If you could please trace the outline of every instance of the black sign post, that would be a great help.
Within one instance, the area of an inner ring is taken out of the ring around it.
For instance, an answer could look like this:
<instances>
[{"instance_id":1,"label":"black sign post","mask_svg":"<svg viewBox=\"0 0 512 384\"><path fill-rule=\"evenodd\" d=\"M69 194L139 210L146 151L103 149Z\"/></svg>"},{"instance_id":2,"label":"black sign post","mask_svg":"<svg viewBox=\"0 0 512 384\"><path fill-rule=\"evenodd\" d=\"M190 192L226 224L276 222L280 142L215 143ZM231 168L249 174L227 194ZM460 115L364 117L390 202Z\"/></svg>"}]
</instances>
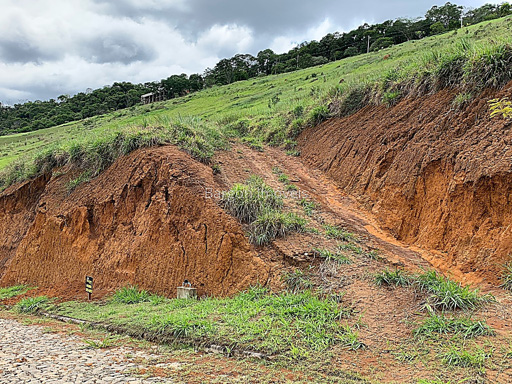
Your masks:
<instances>
[{"instance_id":1,"label":"black sign post","mask_svg":"<svg viewBox=\"0 0 512 384\"><path fill-rule=\"evenodd\" d=\"M92 299L93 285L93 278L89 276L86 276L85 285L85 291L86 291L88 295L88 299L90 300Z\"/></svg>"}]
</instances>

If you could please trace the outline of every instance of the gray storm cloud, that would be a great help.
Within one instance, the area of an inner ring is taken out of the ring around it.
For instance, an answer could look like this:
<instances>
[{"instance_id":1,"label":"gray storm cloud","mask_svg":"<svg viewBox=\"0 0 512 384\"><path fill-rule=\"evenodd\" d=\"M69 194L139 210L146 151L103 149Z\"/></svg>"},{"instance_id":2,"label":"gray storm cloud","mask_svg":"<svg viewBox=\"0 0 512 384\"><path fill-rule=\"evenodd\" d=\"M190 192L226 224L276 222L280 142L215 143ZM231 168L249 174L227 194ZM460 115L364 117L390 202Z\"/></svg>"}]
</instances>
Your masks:
<instances>
[{"instance_id":1,"label":"gray storm cloud","mask_svg":"<svg viewBox=\"0 0 512 384\"><path fill-rule=\"evenodd\" d=\"M130 36L115 35L111 36L99 36L85 42L78 47L80 54L87 61L95 63L111 63L128 64L139 61L149 62L155 58L155 53L152 48L147 46L142 42L137 42Z\"/></svg>"},{"instance_id":2,"label":"gray storm cloud","mask_svg":"<svg viewBox=\"0 0 512 384\"><path fill-rule=\"evenodd\" d=\"M429 0L352 1L320 0L314 1L276 0L243 1L239 0L147 0L143 2L136 0L75 0L71 2L52 0L0 0L0 102L12 103L27 100L54 98L60 94L71 94L119 81L143 82L161 79L177 73L192 73L201 72L221 59L239 53L256 53L260 50L270 48L282 52L305 40L319 39L329 32L349 30L365 22L371 23L404 16L409 17L421 16L434 4ZM467 6L481 6L485 1L462 0L455 3Z\"/></svg>"},{"instance_id":3,"label":"gray storm cloud","mask_svg":"<svg viewBox=\"0 0 512 384\"><path fill-rule=\"evenodd\" d=\"M53 52L48 52L38 47L36 43L29 40L23 37L19 38L12 38L8 39L0 37L0 60L6 63L40 63L44 61L52 61L57 59L58 55Z\"/></svg>"}]
</instances>

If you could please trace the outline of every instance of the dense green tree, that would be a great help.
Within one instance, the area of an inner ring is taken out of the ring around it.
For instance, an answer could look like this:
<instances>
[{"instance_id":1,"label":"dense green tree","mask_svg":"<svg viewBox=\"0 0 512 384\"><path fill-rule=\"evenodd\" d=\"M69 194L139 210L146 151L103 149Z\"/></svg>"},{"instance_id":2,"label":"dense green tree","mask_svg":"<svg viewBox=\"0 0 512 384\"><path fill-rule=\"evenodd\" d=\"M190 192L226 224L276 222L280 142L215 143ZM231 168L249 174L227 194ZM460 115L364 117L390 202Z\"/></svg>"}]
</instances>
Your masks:
<instances>
[{"instance_id":1,"label":"dense green tree","mask_svg":"<svg viewBox=\"0 0 512 384\"><path fill-rule=\"evenodd\" d=\"M392 46L394 43L393 39L390 37L381 37L371 44L370 49L372 51L378 51L378 50Z\"/></svg>"},{"instance_id":2,"label":"dense green tree","mask_svg":"<svg viewBox=\"0 0 512 384\"><path fill-rule=\"evenodd\" d=\"M137 84L126 82L116 82L110 86L78 93L73 96L64 94L58 96L56 100L26 102L8 106L0 104L0 134L29 131L97 115L132 106L140 103L140 95L147 93L164 91L168 98L178 97L208 87L227 84L260 76L283 73L318 65L367 52L369 39L373 51L411 40L419 39L432 35L459 28L462 15L464 25L470 25L512 14L510 3L494 4L486 4L478 8L468 10L464 15L462 7L448 2L442 6L434 6L426 14L424 18L412 19L401 18L371 25L366 23L351 31L344 33L330 33L318 41L304 42L285 53L277 54L270 49L261 50L256 57L249 54L239 54L221 60L212 68L207 68L203 74L181 75L174 74L163 80Z\"/></svg>"},{"instance_id":3,"label":"dense green tree","mask_svg":"<svg viewBox=\"0 0 512 384\"><path fill-rule=\"evenodd\" d=\"M460 21L462 16L463 8L462 6L458 6L449 2L446 3L446 4L440 7L434 6L426 13L425 18L433 23L441 22L445 29L454 29L460 26Z\"/></svg>"}]
</instances>

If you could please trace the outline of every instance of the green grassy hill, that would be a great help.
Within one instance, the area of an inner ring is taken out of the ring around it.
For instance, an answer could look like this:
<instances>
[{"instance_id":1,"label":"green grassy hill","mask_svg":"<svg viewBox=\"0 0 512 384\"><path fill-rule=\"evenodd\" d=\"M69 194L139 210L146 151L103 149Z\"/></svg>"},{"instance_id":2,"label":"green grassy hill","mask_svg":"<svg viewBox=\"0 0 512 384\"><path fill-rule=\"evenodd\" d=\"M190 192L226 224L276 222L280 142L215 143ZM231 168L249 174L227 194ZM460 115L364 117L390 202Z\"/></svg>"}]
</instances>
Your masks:
<instances>
[{"instance_id":1,"label":"green grassy hill","mask_svg":"<svg viewBox=\"0 0 512 384\"><path fill-rule=\"evenodd\" d=\"M215 87L180 98L145 106L139 106L105 115L42 130L0 137L0 188L69 162L82 166L93 177L117 157L138 147L166 142L177 144L202 160L208 159L215 149L225 146L225 138L237 136L255 147L264 143L293 146L293 139L307 124L314 124L332 115L349 113L369 103L392 104L401 97L411 94L411 89L431 91L444 86L460 86L465 88L460 98L471 97L472 92L486 86L498 86L512 78L511 69L506 60L510 54L512 16L480 24L442 35L409 42L380 51L290 73L248 80L221 87Z\"/></svg>"}]
</instances>

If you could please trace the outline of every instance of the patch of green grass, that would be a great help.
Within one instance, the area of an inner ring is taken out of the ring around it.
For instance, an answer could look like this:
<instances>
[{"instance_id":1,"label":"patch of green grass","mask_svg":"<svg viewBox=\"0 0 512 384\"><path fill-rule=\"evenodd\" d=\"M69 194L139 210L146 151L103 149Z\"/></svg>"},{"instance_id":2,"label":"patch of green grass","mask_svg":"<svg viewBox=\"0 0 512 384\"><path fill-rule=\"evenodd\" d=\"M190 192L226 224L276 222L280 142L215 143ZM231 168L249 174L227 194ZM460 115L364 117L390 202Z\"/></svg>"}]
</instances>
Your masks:
<instances>
[{"instance_id":1,"label":"patch of green grass","mask_svg":"<svg viewBox=\"0 0 512 384\"><path fill-rule=\"evenodd\" d=\"M295 293L313 288L313 284L310 279L310 275L309 275L298 269L294 270L295 271L284 273L282 276L282 280L291 292Z\"/></svg>"},{"instance_id":2,"label":"patch of green grass","mask_svg":"<svg viewBox=\"0 0 512 384\"><path fill-rule=\"evenodd\" d=\"M251 242L257 245L262 245L270 242L278 237L284 237L293 232L304 232L306 227L307 221L293 213L284 213L279 211L271 210L265 212L256 218L256 219L251 225L249 234L249 238Z\"/></svg>"},{"instance_id":3,"label":"patch of green grass","mask_svg":"<svg viewBox=\"0 0 512 384\"><path fill-rule=\"evenodd\" d=\"M33 297L25 298L21 300L14 306L14 310L19 313L29 314L31 313L35 313L40 310L46 308L50 301L49 297L43 296L39 296L37 297Z\"/></svg>"},{"instance_id":4,"label":"patch of green grass","mask_svg":"<svg viewBox=\"0 0 512 384\"><path fill-rule=\"evenodd\" d=\"M458 94L457 94L454 99L452 103L453 108L458 109L460 109L470 103L473 98L473 94L466 92L462 92Z\"/></svg>"},{"instance_id":5,"label":"patch of green grass","mask_svg":"<svg viewBox=\"0 0 512 384\"><path fill-rule=\"evenodd\" d=\"M501 280L502 282L501 287L510 291L512 291L512 263L507 263L509 264L504 265L504 269L501 276Z\"/></svg>"},{"instance_id":6,"label":"patch of green grass","mask_svg":"<svg viewBox=\"0 0 512 384\"><path fill-rule=\"evenodd\" d=\"M429 271L419 275L414 278L414 283L420 290L429 294L429 303L437 309L446 310L454 310L459 309L466 310L473 309L483 304L495 301L493 295L481 295L477 289L473 290L467 286L462 285L441 275L434 271Z\"/></svg>"},{"instance_id":7,"label":"patch of green grass","mask_svg":"<svg viewBox=\"0 0 512 384\"><path fill-rule=\"evenodd\" d=\"M286 184L289 183L289 178L286 174L282 173L281 173L278 178L279 181Z\"/></svg>"},{"instance_id":8,"label":"patch of green grass","mask_svg":"<svg viewBox=\"0 0 512 384\"><path fill-rule=\"evenodd\" d=\"M487 336L494 335L494 331L482 320L474 320L469 317L448 318L443 314L430 313L430 316L425 319L419 327L414 330L414 335L430 335L434 333L443 334L455 334L463 336L465 338L473 338L479 336Z\"/></svg>"},{"instance_id":9,"label":"patch of green grass","mask_svg":"<svg viewBox=\"0 0 512 384\"><path fill-rule=\"evenodd\" d=\"M375 282L378 286L407 286L411 285L411 281L410 276L405 273L401 270L397 269L393 271L387 269L383 271L376 274L374 278Z\"/></svg>"},{"instance_id":10,"label":"patch of green grass","mask_svg":"<svg viewBox=\"0 0 512 384\"><path fill-rule=\"evenodd\" d=\"M252 223L259 217L266 212L270 210L279 210L283 205L283 199L273 189L264 183L262 178L257 176L253 176L244 184L235 184L223 197L222 201L223 205L231 214L244 223Z\"/></svg>"},{"instance_id":11,"label":"patch of green grass","mask_svg":"<svg viewBox=\"0 0 512 384\"><path fill-rule=\"evenodd\" d=\"M22 285L18 285L16 286L7 287L3 288L0 288L0 300L8 299L17 296L21 295L25 293L31 289L35 289L28 286Z\"/></svg>"},{"instance_id":12,"label":"patch of green grass","mask_svg":"<svg viewBox=\"0 0 512 384\"><path fill-rule=\"evenodd\" d=\"M326 237L331 239L335 239L344 241L348 241L355 240L356 236L352 233L347 231L343 228L338 226L330 225L326 224L328 225L324 225L324 232Z\"/></svg>"},{"instance_id":13,"label":"patch of green grass","mask_svg":"<svg viewBox=\"0 0 512 384\"><path fill-rule=\"evenodd\" d=\"M85 345L86 343L86 348L95 349L106 349L112 347L114 342L116 338L115 338L111 336L108 336L100 340L84 340Z\"/></svg>"},{"instance_id":14,"label":"patch of green grass","mask_svg":"<svg viewBox=\"0 0 512 384\"><path fill-rule=\"evenodd\" d=\"M467 350L454 346L446 352L441 354L440 356L445 364L450 366L469 367L479 369L483 369L485 363L490 356L484 349L480 347L476 347L471 350Z\"/></svg>"},{"instance_id":15,"label":"patch of green grass","mask_svg":"<svg viewBox=\"0 0 512 384\"><path fill-rule=\"evenodd\" d=\"M472 290L470 287L462 285L439 274L435 270L427 271L421 274L408 275L398 270L392 271L386 270L375 275L375 280L376 284L381 285L407 286L408 285L414 286L417 290L428 294L427 307L439 310L469 310L474 309L484 304L496 301L493 296L489 294L483 295L476 289Z\"/></svg>"},{"instance_id":16,"label":"patch of green grass","mask_svg":"<svg viewBox=\"0 0 512 384\"><path fill-rule=\"evenodd\" d=\"M339 243L338 248L343 251L348 251L353 253L357 255L359 255L363 254L363 250L362 247L358 246L359 245L352 243L354 242L350 242L346 243L340 244Z\"/></svg>"},{"instance_id":17,"label":"patch of green grass","mask_svg":"<svg viewBox=\"0 0 512 384\"><path fill-rule=\"evenodd\" d=\"M90 154L83 157L91 161L91 168L84 167L82 171L89 170L94 174L124 152L115 150L115 145L101 145L105 152L94 149L98 137L114 144L116 134L131 136L143 131L148 145L175 144L202 161L208 162L214 150L226 147L227 138L239 138L257 150L263 150L263 144L284 145L299 134L305 126L317 123L330 116L343 116L354 112L367 105L381 103L383 99L395 100L394 93L400 91L401 97L426 94L446 86L458 86L461 92L477 95L484 86L499 87L512 79L509 62L511 54L510 18L504 18L468 27L456 35L449 33L400 44L386 49L387 60L382 60L383 52L373 52L302 70L238 82L225 86L209 88L196 93L191 97L187 96L149 105L143 105L37 131L0 137L0 169L10 168L0 176L2 187L37 175L35 157L53 150L55 155L44 165L47 170L69 162L60 155L70 154L70 147L78 143ZM311 84L309 79L320 72L323 80ZM129 148L140 147L136 140L127 140ZM101 152L107 155L104 162L96 155ZM299 153L293 148L287 148L293 156Z\"/></svg>"},{"instance_id":18,"label":"patch of green grass","mask_svg":"<svg viewBox=\"0 0 512 384\"><path fill-rule=\"evenodd\" d=\"M304 211L304 213L308 216L312 216L313 212L316 208L316 204L313 201L302 198L303 199L299 200L299 205L303 207Z\"/></svg>"},{"instance_id":19,"label":"patch of green grass","mask_svg":"<svg viewBox=\"0 0 512 384\"><path fill-rule=\"evenodd\" d=\"M318 255L318 256L327 260L334 261L338 263L339 264L351 264L352 262L348 257L340 253L336 252L332 252L326 249L314 249L314 250Z\"/></svg>"},{"instance_id":20,"label":"patch of green grass","mask_svg":"<svg viewBox=\"0 0 512 384\"><path fill-rule=\"evenodd\" d=\"M69 181L66 186L67 192L70 193L74 191L77 187L83 183L90 181L91 177L90 172L86 171L81 173L78 177Z\"/></svg>"},{"instance_id":21,"label":"patch of green grass","mask_svg":"<svg viewBox=\"0 0 512 384\"><path fill-rule=\"evenodd\" d=\"M88 179L96 176L108 167L119 157L127 154L137 149L165 144L175 144L200 161L208 163L215 150L226 148L227 144L225 138L215 126L198 118L184 118L180 117L173 120L166 118L155 119L156 126L150 127L127 127L122 130L117 129L107 130L97 136L84 134L82 138L75 138L65 142L54 143L36 154L29 160L24 160L12 163L0 172L0 189L26 179L48 173L59 167L70 165L82 171L83 177ZM79 179L71 182L68 187L72 188L84 180Z\"/></svg>"},{"instance_id":22,"label":"patch of green grass","mask_svg":"<svg viewBox=\"0 0 512 384\"><path fill-rule=\"evenodd\" d=\"M138 287L134 286L126 286L128 287L123 287L117 290L114 294L111 299L114 302L126 304L133 304L150 301L151 296L149 292L142 290L138 289Z\"/></svg>"},{"instance_id":23,"label":"patch of green grass","mask_svg":"<svg viewBox=\"0 0 512 384\"><path fill-rule=\"evenodd\" d=\"M353 333L349 327L341 324L342 319L348 316L349 311L330 298L321 298L307 290L294 293L288 292L273 294L263 287L255 287L230 298L218 298L210 297L199 300L189 300L173 299L155 305L149 302L143 302L128 305L111 301L101 304L82 302L72 302L62 303L52 308L55 313L105 324L110 324L135 336L150 333L161 340L199 343L204 345L205 342L227 346L231 349L250 350L272 354L276 353L291 357L300 355L292 352L292 346L307 351L323 351L336 344L357 347L357 335Z\"/></svg>"}]
</instances>

